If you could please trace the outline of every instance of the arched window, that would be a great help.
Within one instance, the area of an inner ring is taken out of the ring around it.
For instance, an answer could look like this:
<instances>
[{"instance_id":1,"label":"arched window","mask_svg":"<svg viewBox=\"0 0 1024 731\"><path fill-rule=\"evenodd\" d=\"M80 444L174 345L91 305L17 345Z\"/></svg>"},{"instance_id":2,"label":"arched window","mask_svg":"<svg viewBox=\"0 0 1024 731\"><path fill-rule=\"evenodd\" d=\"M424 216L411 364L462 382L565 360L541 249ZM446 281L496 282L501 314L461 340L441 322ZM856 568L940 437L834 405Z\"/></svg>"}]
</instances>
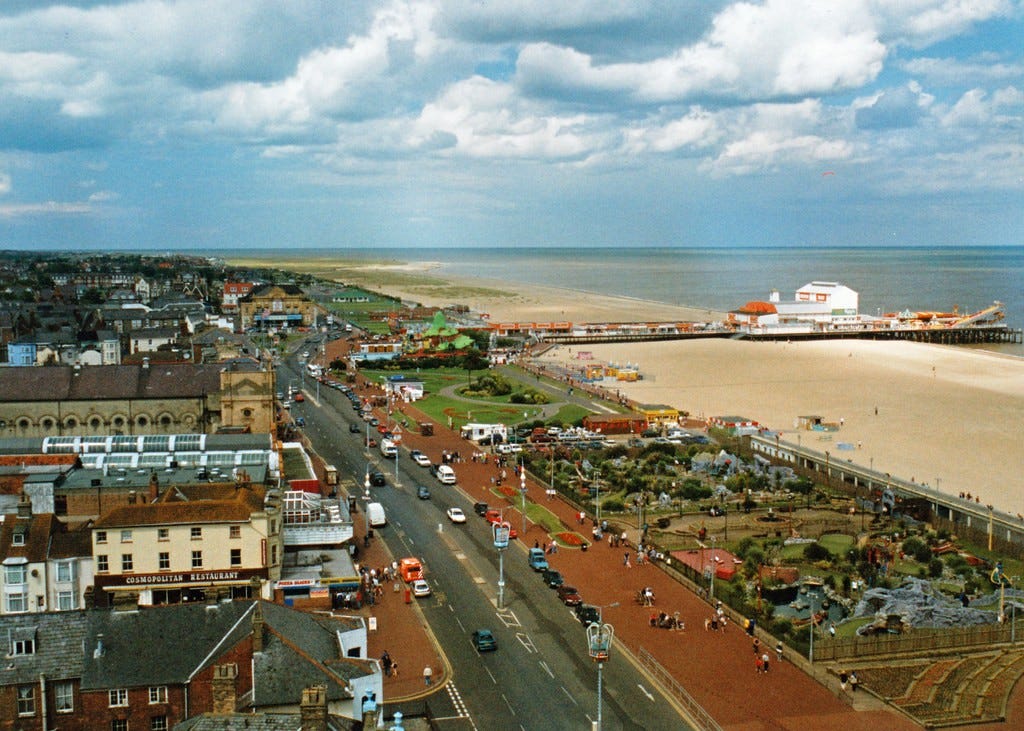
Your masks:
<instances>
[{"instance_id":1,"label":"arched window","mask_svg":"<svg viewBox=\"0 0 1024 731\"><path fill-rule=\"evenodd\" d=\"M166 414L161 416L159 422L161 426L166 427L171 425L172 421L172 417Z\"/></svg>"},{"instance_id":2,"label":"arched window","mask_svg":"<svg viewBox=\"0 0 1024 731\"><path fill-rule=\"evenodd\" d=\"M90 427L95 430L101 428L103 424L103 420L98 416L94 416L90 418L89 423Z\"/></svg>"},{"instance_id":3,"label":"arched window","mask_svg":"<svg viewBox=\"0 0 1024 731\"><path fill-rule=\"evenodd\" d=\"M115 427L119 428L125 426L125 419L121 416L115 416L112 422Z\"/></svg>"},{"instance_id":4,"label":"arched window","mask_svg":"<svg viewBox=\"0 0 1024 731\"><path fill-rule=\"evenodd\" d=\"M146 416L138 416L136 421L139 427L145 427L149 422Z\"/></svg>"},{"instance_id":5,"label":"arched window","mask_svg":"<svg viewBox=\"0 0 1024 731\"><path fill-rule=\"evenodd\" d=\"M56 423L54 419L47 417L41 420L41 427L45 430L49 430L53 429Z\"/></svg>"},{"instance_id":6,"label":"arched window","mask_svg":"<svg viewBox=\"0 0 1024 731\"><path fill-rule=\"evenodd\" d=\"M77 427L78 423L77 419L74 417L68 417L65 421L65 428L73 429Z\"/></svg>"}]
</instances>

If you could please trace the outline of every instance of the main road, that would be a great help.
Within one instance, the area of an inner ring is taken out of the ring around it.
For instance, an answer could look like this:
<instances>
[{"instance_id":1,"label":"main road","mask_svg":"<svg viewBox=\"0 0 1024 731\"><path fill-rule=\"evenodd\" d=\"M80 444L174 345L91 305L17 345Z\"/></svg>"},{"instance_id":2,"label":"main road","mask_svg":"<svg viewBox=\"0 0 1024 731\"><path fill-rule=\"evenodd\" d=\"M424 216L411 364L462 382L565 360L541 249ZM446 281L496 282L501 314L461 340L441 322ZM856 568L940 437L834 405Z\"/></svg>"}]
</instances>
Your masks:
<instances>
[{"instance_id":1,"label":"main road","mask_svg":"<svg viewBox=\"0 0 1024 731\"><path fill-rule=\"evenodd\" d=\"M351 477L361 487L367 469L382 471L388 478L388 487L373 488L373 499L384 504L389 525L376 533L396 556L414 555L422 559L434 594L420 605L453 670L449 693L439 693L429 701L436 715L453 719L437 723L442 728L560 730L594 728L598 713L596 664L590 659L584 628L527 564L525 549L513 540L504 554L504 603L498 607L499 556L486 523L473 514L471 500L456 487L443 486L401 449L397 463L382 458L377 450L363 450L363 434L349 433L349 423L364 424L341 393L321 386L318 393L307 379L307 401L291 407L306 419L306 433L319 453L338 467L341 478ZM673 706L633 664L613 647L609 661L603 664L601 716L603 729L685 730L689 728ZM472 645L470 635L477 628L491 629L498 641L498 651L479 655ZM453 506L461 507L468 516L466 524L451 524L444 511ZM449 714L436 712L454 697L461 699L465 711ZM279 382L302 380L287 364L279 368ZM428 500L416 499L416 485L427 484L433 496Z\"/></svg>"}]
</instances>

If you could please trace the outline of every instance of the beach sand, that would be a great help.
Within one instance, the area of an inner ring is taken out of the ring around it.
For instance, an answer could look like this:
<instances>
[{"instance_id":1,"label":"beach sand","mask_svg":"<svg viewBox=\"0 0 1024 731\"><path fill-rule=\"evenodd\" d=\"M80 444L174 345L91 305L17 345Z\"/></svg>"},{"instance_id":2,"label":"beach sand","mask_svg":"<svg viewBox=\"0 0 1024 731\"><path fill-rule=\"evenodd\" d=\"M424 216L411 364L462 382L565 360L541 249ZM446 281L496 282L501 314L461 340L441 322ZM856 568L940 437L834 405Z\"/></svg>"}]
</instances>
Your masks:
<instances>
[{"instance_id":1,"label":"beach sand","mask_svg":"<svg viewBox=\"0 0 1024 731\"><path fill-rule=\"evenodd\" d=\"M713 339L585 346L597 360L638 365L644 380L633 383L606 382L641 403L663 403L699 416L742 415L796 439L795 418L813 414L844 425L830 442L818 441L814 433L802 431L800 443L908 480L912 478L953 496L966 491L1011 514L1024 513L1024 460L1019 440L1024 426L1024 360L963 348L897 341L754 342ZM425 305L465 304L490 315L493 322L587 322L721 320L722 313L505 281L439 275L432 263L365 265L354 271L320 261L315 268L308 263L292 267L355 284L362 283ZM560 346L543 357L573 364L580 348ZM850 451L837 448L840 442L863 445Z\"/></svg>"}]
</instances>

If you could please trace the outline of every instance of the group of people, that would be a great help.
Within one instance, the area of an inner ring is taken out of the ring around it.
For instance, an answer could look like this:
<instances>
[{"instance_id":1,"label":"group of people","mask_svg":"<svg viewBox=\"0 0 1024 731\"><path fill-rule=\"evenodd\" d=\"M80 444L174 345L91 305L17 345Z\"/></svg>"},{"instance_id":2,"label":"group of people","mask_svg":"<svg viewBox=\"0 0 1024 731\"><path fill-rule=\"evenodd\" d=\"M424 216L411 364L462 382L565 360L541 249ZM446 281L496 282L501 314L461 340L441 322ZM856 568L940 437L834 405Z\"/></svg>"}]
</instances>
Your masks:
<instances>
[{"instance_id":1,"label":"group of people","mask_svg":"<svg viewBox=\"0 0 1024 731\"><path fill-rule=\"evenodd\" d=\"M680 612L677 611L670 615L665 612L652 612L650 616L650 627L682 631L685 630L685 624L680 618Z\"/></svg>"},{"instance_id":2,"label":"group of people","mask_svg":"<svg viewBox=\"0 0 1024 731\"><path fill-rule=\"evenodd\" d=\"M844 668L839 674L840 684L843 691L846 691L848 684L851 692L856 692L859 682L856 671L847 672Z\"/></svg>"}]
</instances>

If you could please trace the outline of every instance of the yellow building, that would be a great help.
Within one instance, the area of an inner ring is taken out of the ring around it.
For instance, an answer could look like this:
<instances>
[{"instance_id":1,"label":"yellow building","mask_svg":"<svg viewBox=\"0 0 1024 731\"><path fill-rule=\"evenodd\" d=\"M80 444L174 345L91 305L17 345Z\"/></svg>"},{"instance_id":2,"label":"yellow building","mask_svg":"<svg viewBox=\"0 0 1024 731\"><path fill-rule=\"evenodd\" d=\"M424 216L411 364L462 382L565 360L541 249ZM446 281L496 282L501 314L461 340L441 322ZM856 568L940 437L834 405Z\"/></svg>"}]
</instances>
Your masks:
<instances>
[{"instance_id":1,"label":"yellow building","mask_svg":"<svg viewBox=\"0 0 1024 731\"><path fill-rule=\"evenodd\" d=\"M672 407L665 405L645 404L637 406L637 410L646 417L647 421L652 424L660 422L676 422L680 415L679 411Z\"/></svg>"},{"instance_id":2,"label":"yellow building","mask_svg":"<svg viewBox=\"0 0 1024 731\"><path fill-rule=\"evenodd\" d=\"M101 516L92 526L92 549L96 606L153 605L234 598L272 598L274 583L280 579L283 554L283 527L279 508L265 504L264 488L241 481L233 484L199 484L167 488L156 502L134 502L114 509Z\"/></svg>"},{"instance_id":3,"label":"yellow building","mask_svg":"<svg viewBox=\"0 0 1024 731\"><path fill-rule=\"evenodd\" d=\"M261 286L238 300L241 330L256 328L261 330L306 327L314 325L318 314L325 311L310 299L299 286L288 284Z\"/></svg>"}]
</instances>

